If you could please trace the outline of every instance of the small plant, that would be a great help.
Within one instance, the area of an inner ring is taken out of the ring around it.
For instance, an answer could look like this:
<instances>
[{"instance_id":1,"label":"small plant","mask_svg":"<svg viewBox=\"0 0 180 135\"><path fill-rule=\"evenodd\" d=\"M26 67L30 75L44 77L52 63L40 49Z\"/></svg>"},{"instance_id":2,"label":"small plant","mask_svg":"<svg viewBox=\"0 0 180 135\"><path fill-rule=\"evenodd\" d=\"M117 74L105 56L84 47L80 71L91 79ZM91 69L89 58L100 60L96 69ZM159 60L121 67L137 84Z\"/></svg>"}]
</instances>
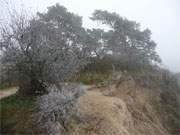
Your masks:
<instances>
[{"instance_id":1,"label":"small plant","mask_svg":"<svg viewBox=\"0 0 180 135\"><path fill-rule=\"evenodd\" d=\"M62 129L66 131L68 130L67 128L67 124L71 117L75 115L76 115L76 107L75 107L79 97L83 95L84 94L84 90L82 86L74 84L68 85L67 84L60 87L59 89L58 87L54 85L50 87L49 88L50 91L49 94L39 97L37 101L38 108L38 112L36 115L37 120L38 118L38 124L40 127L41 128L45 129L47 133L49 132L53 133L60 132L59 130Z\"/></svg>"}]
</instances>

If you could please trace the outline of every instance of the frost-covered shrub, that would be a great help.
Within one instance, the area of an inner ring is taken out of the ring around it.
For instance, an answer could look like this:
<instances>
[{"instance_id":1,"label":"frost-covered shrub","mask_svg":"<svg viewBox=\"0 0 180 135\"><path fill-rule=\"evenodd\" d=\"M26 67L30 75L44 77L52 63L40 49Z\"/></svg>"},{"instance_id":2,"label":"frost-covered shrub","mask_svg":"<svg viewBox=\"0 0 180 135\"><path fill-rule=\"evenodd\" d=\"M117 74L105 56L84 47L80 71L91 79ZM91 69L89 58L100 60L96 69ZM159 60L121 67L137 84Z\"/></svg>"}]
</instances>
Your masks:
<instances>
[{"instance_id":1,"label":"frost-covered shrub","mask_svg":"<svg viewBox=\"0 0 180 135\"><path fill-rule=\"evenodd\" d=\"M50 94L44 95L42 96L37 99L38 111L38 112L36 115L37 124L42 128L48 131L44 131L46 132L56 132L62 128L63 130L67 130L67 123L70 119L71 117L76 115L76 104L78 100L78 98L84 94L84 90L82 86L80 85L74 84L66 85L68 84L61 86L61 88L56 87L58 86L53 85L49 87L49 90L52 90L48 93ZM52 126L52 122L55 125L57 126ZM58 125L62 127L57 127Z\"/></svg>"}]
</instances>

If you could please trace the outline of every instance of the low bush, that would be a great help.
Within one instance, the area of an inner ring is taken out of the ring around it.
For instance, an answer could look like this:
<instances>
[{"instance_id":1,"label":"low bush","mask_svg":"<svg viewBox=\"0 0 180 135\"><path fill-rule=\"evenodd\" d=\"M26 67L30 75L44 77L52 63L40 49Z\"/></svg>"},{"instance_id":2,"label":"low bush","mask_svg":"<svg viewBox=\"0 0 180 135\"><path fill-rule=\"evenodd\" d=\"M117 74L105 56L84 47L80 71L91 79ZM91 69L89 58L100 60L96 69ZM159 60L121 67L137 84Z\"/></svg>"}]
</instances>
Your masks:
<instances>
[{"instance_id":1,"label":"low bush","mask_svg":"<svg viewBox=\"0 0 180 135\"><path fill-rule=\"evenodd\" d=\"M41 130L38 132L44 133L51 134L55 134L58 132L62 132L58 130L63 129L61 130L66 131L68 130L67 125L68 121L75 115L76 115L76 107L75 107L79 97L83 95L84 94L84 90L82 86L80 85L72 84L70 85L64 85L59 88L58 87L54 85L50 87L49 88L50 91L49 94L45 95L42 96L37 99L38 111L36 115L35 113L35 117L36 123L40 129Z\"/></svg>"}]
</instances>

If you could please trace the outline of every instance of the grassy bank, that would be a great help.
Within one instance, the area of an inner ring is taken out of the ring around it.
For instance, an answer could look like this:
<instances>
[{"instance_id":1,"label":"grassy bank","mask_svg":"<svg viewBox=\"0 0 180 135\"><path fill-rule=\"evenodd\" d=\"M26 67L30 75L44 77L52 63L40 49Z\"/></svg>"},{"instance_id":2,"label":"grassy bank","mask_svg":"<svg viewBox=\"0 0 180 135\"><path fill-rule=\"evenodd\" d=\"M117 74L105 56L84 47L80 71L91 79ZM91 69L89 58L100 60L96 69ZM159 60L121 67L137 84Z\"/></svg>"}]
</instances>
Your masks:
<instances>
[{"instance_id":1,"label":"grassy bank","mask_svg":"<svg viewBox=\"0 0 180 135\"><path fill-rule=\"evenodd\" d=\"M1 112L0 117L1 122L0 125L0 133L10 135L17 135L21 134L26 135L32 134L32 121L31 116L33 109L32 109L34 105L34 99L33 99L29 97L23 97L16 94L9 97L5 98L0 101L0 110L1 108L0 114Z\"/></svg>"}]
</instances>

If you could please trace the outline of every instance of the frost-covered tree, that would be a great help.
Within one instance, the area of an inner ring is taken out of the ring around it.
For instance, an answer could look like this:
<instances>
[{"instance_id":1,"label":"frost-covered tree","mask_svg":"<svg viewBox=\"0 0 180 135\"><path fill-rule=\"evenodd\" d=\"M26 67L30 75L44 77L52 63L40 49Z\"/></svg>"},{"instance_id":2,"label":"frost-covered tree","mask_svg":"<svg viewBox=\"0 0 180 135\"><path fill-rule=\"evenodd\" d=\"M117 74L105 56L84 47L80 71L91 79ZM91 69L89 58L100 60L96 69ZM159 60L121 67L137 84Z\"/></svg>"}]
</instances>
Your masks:
<instances>
[{"instance_id":1,"label":"frost-covered tree","mask_svg":"<svg viewBox=\"0 0 180 135\"><path fill-rule=\"evenodd\" d=\"M58 85L60 81L61 82L69 79L77 72L79 68L83 67L87 62L86 56L88 56L89 52L85 42L85 31L82 27L82 22L81 17L72 13L68 12L66 8L57 4L55 6L49 7L47 13L39 13L33 18L29 19L27 14L23 14L13 13L10 15L11 19L10 23L1 25L0 45L1 45L2 58L3 64L9 63L13 65L17 69L14 69L18 71L20 92L23 94L33 94L42 93L46 92L46 87L50 84L54 84Z\"/></svg>"}]
</instances>

